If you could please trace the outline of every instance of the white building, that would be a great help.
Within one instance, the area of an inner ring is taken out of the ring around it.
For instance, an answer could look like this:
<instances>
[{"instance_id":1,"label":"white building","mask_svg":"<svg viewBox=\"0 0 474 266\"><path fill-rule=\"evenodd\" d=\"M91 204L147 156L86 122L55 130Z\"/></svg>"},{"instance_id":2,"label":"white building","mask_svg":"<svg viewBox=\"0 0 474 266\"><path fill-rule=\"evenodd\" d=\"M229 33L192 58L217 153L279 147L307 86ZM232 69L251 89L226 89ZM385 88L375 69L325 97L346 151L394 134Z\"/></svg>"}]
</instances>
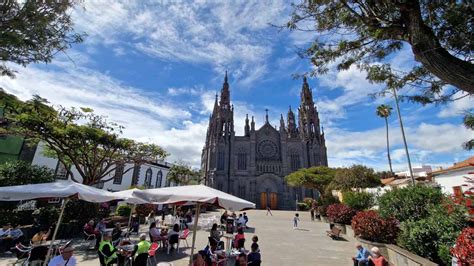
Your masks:
<instances>
[{"instance_id":1,"label":"white building","mask_svg":"<svg viewBox=\"0 0 474 266\"><path fill-rule=\"evenodd\" d=\"M456 163L452 166L445 169L442 169L432 172L433 181L437 183L441 188L444 193L449 194L455 194L460 193L468 188L466 185L466 181L465 177L474 177L474 155L466 160Z\"/></svg>"},{"instance_id":2,"label":"white building","mask_svg":"<svg viewBox=\"0 0 474 266\"><path fill-rule=\"evenodd\" d=\"M427 165L423 165L421 166L416 166L412 167L413 176L416 178L417 177L427 177L432 171L432 170L431 166ZM406 171L397 172L394 174L400 177L410 177L410 173L407 169Z\"/></svg>"},{"instance_id":3,"label":"white building","mask_svg":"<svg viewBox=\"0 0 474 266\"><path fill-rule=\"evenodd\" d=\"M172 165L164 161L162 162L150 162L135 166L132 164L126 164L111 172L104 180L109 180L106 182L101 182L96 186L111 191L117 191L129 189L133 185L138 186L142 186L146 188L153 188L170 186L170 182L168 182L167 177L169 171ZM42 166L46 166L54 171L56 179L66 179L66 175L67 171L64 165L56 159L47 157L43 155L44 147L41 143L37 146L33 159L32 164ZM80 176L74 166L71 170L77 180L81 180Z\"/></svg>"}]
</instances>

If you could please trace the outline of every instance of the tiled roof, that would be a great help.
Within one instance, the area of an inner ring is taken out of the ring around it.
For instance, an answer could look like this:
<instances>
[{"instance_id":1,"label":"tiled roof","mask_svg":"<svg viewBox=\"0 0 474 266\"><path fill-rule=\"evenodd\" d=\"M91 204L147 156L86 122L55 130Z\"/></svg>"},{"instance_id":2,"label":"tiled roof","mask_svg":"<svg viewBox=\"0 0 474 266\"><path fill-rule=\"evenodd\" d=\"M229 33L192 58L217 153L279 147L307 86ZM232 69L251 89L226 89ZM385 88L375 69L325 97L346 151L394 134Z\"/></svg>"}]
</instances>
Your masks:
<instances>
[{"instance_id":1,"label":"tiled roof","mask_svg":"<svg viewBox=\"0 0 474 266\"><path fill-rule=\"evenodd\" d=\"M438 171L434 171L430 174L435 175L445 173L454 170L456 170L472 166L474 166L474 156L471 157L458 163L456 163L452 166L445 169L437 170Z\"/></svg>"}]
</instances>

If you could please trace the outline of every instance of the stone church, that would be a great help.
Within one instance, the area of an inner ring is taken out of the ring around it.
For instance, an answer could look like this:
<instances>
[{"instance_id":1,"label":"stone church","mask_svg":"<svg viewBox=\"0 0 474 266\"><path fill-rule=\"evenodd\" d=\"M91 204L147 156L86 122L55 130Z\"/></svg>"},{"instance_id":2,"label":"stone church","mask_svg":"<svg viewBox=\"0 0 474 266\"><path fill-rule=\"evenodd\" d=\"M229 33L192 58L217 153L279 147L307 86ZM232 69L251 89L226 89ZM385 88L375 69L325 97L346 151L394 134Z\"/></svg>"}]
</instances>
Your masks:
<instances>
[{"instance_id":1,"label":"stone church","mask_svg":"<svg viewBox=\"0 0 474 266\"><path fill-rule=\"evenodd\" d=\"M299 187L289 187L283 177L296 170L313 166L327 166L327 158L324 133L321 129L318 113L313 101L312 93L305 77L300 94L301 98L297 120L290 106L286 118L286 123L282 114L279 128L274 127L269 123L267 110L265 124L256 130L254 117L249 121L248 114L245 120L243 136L236 136L234 129L234 108L230 100L230 90L226 73L219 100L217 95L207 131L206 139L201 158L201 167L206 177L206 184L217 189L256 203L257 208L264 208L269 205L272 209L295 209L296 202L308 197L316 196L317 192Z\"/></svg>"}]
</instances>

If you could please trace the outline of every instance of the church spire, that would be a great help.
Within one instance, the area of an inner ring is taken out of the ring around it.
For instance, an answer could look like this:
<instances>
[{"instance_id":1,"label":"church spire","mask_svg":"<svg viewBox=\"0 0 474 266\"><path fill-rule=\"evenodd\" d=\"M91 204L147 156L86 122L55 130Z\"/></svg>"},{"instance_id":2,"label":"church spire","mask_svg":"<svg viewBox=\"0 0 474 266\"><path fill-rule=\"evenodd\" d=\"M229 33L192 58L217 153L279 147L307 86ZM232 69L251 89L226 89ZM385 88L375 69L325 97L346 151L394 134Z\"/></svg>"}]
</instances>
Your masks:
<instances>
[{"instance_id":1,"label":"church spire","mask_svg":"<svg viewBox=\"0 0 474 266\"><path fill-rule=\"evenodd\" d=\"M297 137L297 133L296 122L295 116L291 108L291 106L289 106L289 110L287 116L287 120L288 126L287 124L288 136L291 138L295 138Z\"/></svg>"},{"instance_id":2,"label":"church spire","mask_svg":"<svg viewBox=\"0 0 474 266\"><path fill-rule=\"evenodd\" d=\"M266 123L269 123L268 116L268 109L265 109L266 114L265 117Z\"/></svg>"},{"instance_id":3,"label":"church spire","mask_svg":"<svg viewBox=\"0 0 474 266\"><path fill-rule=\"evenodd\" d=\"M245 125L244 132L245 136L250 136L250 130L249 121L248 114L246 114Z\"/></svg>"},{"instance_id":4,"label":"church spire","mask_svg":"<svg viewBox=\"0 0 474 266\"><path fill-rule=\"evenodd\" d=\"M224 82L222 87L221 92L220 106L226 109L230 108L230 96L228 80L227 71L225 73Z\"/></svg>"},{"instance_id":5,"label":"church spire","mask_svg":"<svg viewBox=\"0 0 474 266\"><path fill-rule=\"evenodd\" d=\"M312 93L309 87L306 76L303 77L303 82L301 94L301 102L304 103L314 105Z\"/></svg>"}]
</instances>

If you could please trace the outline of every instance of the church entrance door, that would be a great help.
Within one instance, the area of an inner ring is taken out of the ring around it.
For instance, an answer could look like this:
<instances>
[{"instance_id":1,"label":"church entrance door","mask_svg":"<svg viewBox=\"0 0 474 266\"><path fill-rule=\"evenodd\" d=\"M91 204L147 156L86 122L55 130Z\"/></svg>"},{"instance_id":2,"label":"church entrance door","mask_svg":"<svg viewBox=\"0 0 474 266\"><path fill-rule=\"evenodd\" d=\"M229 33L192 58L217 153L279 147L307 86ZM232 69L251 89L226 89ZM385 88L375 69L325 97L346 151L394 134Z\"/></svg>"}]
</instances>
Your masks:
<instances>
[{"instance_id":1,"label":"church entrance door","mask_svg":"<svg viewBox=\"0 0 474 266\"><path fill-rule=\"evenodd\" d=\"M268 206L272 209L274 210L277 209L278 203L277 193L273 192L271 193L265 192L261 192L260 194L261 208L264 209Z\"/></svg>"},{"instance_id":2,"label":"church entrance door","mask_svg":"<svg viewBox=\"0 0 474 266\"><path fill-rule=\"evenodd\" d=\"M270 193L270 203L271 209L277 209L277 193Z\"/></svg>"}]
</instances>

